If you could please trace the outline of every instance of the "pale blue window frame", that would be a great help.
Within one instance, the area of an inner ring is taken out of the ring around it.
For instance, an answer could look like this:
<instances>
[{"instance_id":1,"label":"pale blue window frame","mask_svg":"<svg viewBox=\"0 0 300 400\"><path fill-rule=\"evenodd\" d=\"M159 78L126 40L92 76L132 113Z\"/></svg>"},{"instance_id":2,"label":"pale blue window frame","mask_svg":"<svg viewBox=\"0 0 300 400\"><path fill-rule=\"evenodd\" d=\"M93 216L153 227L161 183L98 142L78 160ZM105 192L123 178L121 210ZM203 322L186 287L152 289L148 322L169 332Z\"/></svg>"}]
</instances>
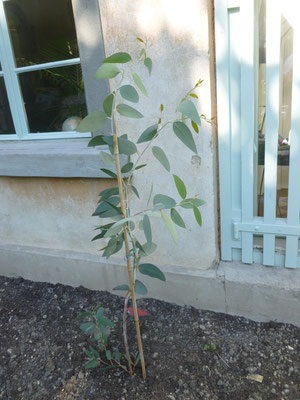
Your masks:
<instances>
[{"instance_id":1,"label":"pale blue window frame","mask_svg":"<svg viewBox=\"0 0 300 400\"><path fill-rule=\"evenodd\" d=\"M18 74L39 70L57 67L77 65L80 64L80 58L75 58L59 61L46 63L23 67L16 67L9 31L4 9L4 2L8 0L0 0L0 58L2 70L0 72L0 77L4 78L11 113L15 129L15 134L0 135L0 141L48 139L61 139L84 138L91 137L92 133L79 133L72 131L56 132L34 133L30 133L28 127L27 118L22 98L22 94L18 78Z\"/></svg>"}]
</instances>

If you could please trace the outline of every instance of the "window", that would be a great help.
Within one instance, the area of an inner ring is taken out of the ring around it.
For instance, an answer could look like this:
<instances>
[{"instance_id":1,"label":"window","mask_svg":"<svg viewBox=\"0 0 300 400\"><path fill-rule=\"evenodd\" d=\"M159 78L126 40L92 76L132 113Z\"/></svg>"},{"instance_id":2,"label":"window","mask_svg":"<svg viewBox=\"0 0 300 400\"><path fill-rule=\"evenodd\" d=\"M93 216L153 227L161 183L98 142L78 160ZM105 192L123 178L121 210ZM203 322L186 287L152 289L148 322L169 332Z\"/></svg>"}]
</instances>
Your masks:
<instances>
[{"instance_id":1,"label":"window","mask_svg":"<svg viewBox=\"0 0 300 400\"><path fill-rule=\"evenodd\" d=\"M22 140L90 137L90 133L80 134L76 132L77 123L87 114L87 109L75 25L71 0L0 0L0 140Z\"/></svg>"}]
</instances>

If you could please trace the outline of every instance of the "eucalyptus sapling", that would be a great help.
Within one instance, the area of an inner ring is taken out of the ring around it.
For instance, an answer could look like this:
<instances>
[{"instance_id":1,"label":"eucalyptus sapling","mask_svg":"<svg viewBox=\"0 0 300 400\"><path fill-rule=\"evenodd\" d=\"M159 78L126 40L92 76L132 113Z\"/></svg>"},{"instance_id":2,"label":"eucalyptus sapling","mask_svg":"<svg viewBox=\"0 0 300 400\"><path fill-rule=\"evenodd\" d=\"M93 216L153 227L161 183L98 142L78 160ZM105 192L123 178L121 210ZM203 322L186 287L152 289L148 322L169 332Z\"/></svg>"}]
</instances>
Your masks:
<instances>
[{"instance_id":1,"label":"eucalyptus sapling","mask_svg":"<svg viewBox=\"0 0 300 400\"><path fill-rule=\"evenodd\" d=\"M199 115L193 101L199 97L195 92L201 85L201 79L185 95L176 109L177 115L173 120L164 120L164 104L160 105L159 114L156 121L142 132L135 144L126 134L111 134L103 133L91 139L89 146L108 146L109 152L101 151L100 155L107 168L101 169L105 174L117 180L118 186L101 191L98 205L93 215L100 217L99 233L92 240L105 239L109 242L101 249L104 257L108 258L124 249L129 282L115 287L114 290L125 292L123 320L124 355L117 349L110 349L108 345L108 336L114 325L104 314L103 307L81 314L77 318L87 319L79 328L91 335L93 344L86 352L88 359L86 367L120 368L132 375L136 366L140 361L143 379L147 378L139 322L139 315L147 313L137 308L136 294L147 295L147 287L140 279L140 274L165 281L165 276L159 268L151 263L142 262L143 257L149 256L158 248L153 239L151 221L153 217L160 217L176 243L177 243L176 225L182 228L187 228L179 210L180 208L191 209L198 224L202 226L202 219L199 207L205 203L195 195L188 197L186 186L181 178L173 173L172 180L176 187L179 196L176 200L165 194L153 194L153 184L144 210L135 211L130 207L132 193L139 198L139 191L133 184L133 175L146 166L143 162L143 157L147 151L151 151L154 158L171 174L171 166L165 151L155 144L156 139L164 133L179 141L197 155L197 150L193 134L198 134L202 119L207 120L204 115ZM137 119L143 118L142 113L127 103L138 103L141 94L148 97L147 90L136 70L142 62L151 76L152 62L147 53L147 41L137 38L142 45L138 59L134 60L130 54L124 52L116 53L106 58L96 72L95 79L114 79L117 87L103 100L103 109L90 114L82 120L78 128L78 132L87 132L102 131L108 120L112 122L116 114L126 118ZM130 354L127 333L127 324L128 304L131 299L138 344L138 354ZM119 154L127 156L127 161L121 168ZM141 235L137 232L142 229L145 243L141 243ZM172 125L172 131L166 128Z\"/></svg>"}]
</instances>

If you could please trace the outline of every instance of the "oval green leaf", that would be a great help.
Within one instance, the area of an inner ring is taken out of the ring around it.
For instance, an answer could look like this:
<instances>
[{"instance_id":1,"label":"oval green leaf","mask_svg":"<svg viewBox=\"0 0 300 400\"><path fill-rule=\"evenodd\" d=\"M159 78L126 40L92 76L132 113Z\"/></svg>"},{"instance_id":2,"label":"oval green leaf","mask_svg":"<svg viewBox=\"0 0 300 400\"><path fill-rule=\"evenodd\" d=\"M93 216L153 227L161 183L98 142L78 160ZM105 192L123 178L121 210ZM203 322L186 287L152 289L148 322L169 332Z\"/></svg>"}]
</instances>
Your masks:
<instances>
[{"instance_id":1,"label":"oval green leaf","mask_svg":"<svg viewBox=\"0 0 300 400\"><path fill-rule=\"evenodd\" d=\"M101 172L102 171L109 176L115 179L117 179L117 176L114 172L107 169L101 168Z\"/></svg>"},{"instance_id":2,"label":"oval green leaf","mask_svg":"<svg viewBox=\"0 0 300 400\"><path fill-rule=\"evenodd\" d=\"M183 208L189 209L193 208L193 206L199 207L205 204L205 201L204 201L200 199L194 198L187 198L179 204Z\"/></svg>"},{"instance_id":3,"label":"oval green leaf","mask_svg":"<svg viewBox=\"0 0 300 400\"><path fill-rule=\"evenodd\" d=\"M140 198L138 191L135 186L131 185L130 187L131 189L138 198Z\"/></svg>"},{"instance_id":4,"label":"oval green leaf","mask_svg":"<svg viewBox=\"0 0 300 400\"><path fill-rule=\"evenodd\" d=\"M119 149L120 154L124 154L129 156L136 153L137 152L137 148L135 144L131 141L123 137L119 137L118 139L118 143Z\"/></svg>"},{"instance_id":5,"label":"oval green leaf","mask_svg":"<svg viewBox=\"0 0 300 400\"><path fill-rule=\"evenodd\" d=\"M173 124L173 130L176 136L191 150L197 154L197 149L191 132L185 123L181 122L182 121L178 121L174 123Z\"/></svg>"},{"instance_id":6,"label":"oval green leaf","mask_svg":"<svg viewBox=\"0 0 300 400\"><path fill-rule=\"evenodd\" d=\"M126 164L121 168L121 172L123 173L127 173L132 169L133 165L133 164L134 163L130 162Z\"/></svg>"},{"instance_id":7,"label":"oval green leaf","mask_svg":"<svg viewBox=\"0 0 300 400\"><path fill-rule=\"evenodd\" d=\"M178 176L174 175L173 176L174 180L177 190L179 194L182 198L183 199L185 199L187 194L187 191L184 183Z\"/></svg>"},{"instance_id":8,"label":"oval green leaf","mask_svg":"<svg viewBox=\"0 0 300 400\"><path fill-rule=\"evenodd\" d=\"M130 118L134 118L136 119L143 118L143 115L138 111L132 107L127 105L128 104L118 104L116 108L120 115Z\"/></svg>"},{"instance_id":9,"label":"oval green leaf","mask_svg":"<svg viewBox=\"0 0 300 400\"><path fill-rule=\"evenodd\" d=\"M120 93L123 98L134 103L138 103L139 99L139 95L135 88L131 85L125 85L120 88Z\"/></svg>"},{"instance_id":10,"label":"oval green leaf","mask_svg":"<svg viewBox=\"0 0 300 400\"><path fill-rule=\"evenodd\" d=\"M161 204L165 207L163 208L170 208L175 207L176 203L176 201L172 198L166 195L160 194L158 194L154 196L153 203L155 205Z\"/></svg>"},{"instance_id":11,"label":"oval green leaf","mask_svg":"<svg viewBox=\"0 0 300 400\"><path fill-rule=\"evenodd\" d=\"M163 273L159 268L154 265L149 263L144 263L146 264L140 264L139 269L140 273L147 275L151 277L159 279L163 281L166 281L165 275Z\"/></svg>"},{"instance_id":12,"label":"oval green leaf","mask_svg":"<svg viewBox=\"0 0 300 400\"><path fill-rule=\"evenodd\" d=\"M136 279L135 284L135 289L136 293L137 293L141 295L146 295L147 293L147 289L145 285L140 281Z\"/></svg>"},{"instance_id":13,"label":"oval green leaf","mask_svg":"<svg viewBox=\"0 0 300 400\"><path fill-rule=\"evenodd\" d=\"M176 209L172 208L171 211L171 218L175 224L183 228L186 228L186 226L182 218Z\"/></svg>"},{"instance_id":14,"label":"oval green leaf","mask_svg":"<svg viewBox=\"0 0 300 400\"><path fill-rule=\"evenodd\" d=\"M135 73L133 73L132 76L135 83L140 90L144 95L148 97L148 94L146 89L142 82L141 78Z\"/></svg>"},{"instance_id":15,"label":"oval green leaf","mask_svg":"<svg viewBox=\"0 0 300 400\"><path fill-rule=\"evenodd\" d=\"M199 226L202 226L202 219L201 214L199 210L196 206L193 206L193 210L195 218Z\"/></svg>"},{"instance_id":16,"label":"oval green leaf","mask_svg":"<svg viewBox=\"0 0 300 400\"><path fill-rule=\"evenodd\" d=\"M92 360L90 361L85 364L85 368L94 368L100 365L100 362L97 360Z\"/></svg>"},{"instance_id":17,"label":"oval green leaf","mask_svg":"<svg viewBox=\"0 0 300 400\"><path fill-rule=\"evenodd\" d=\"M178 241L176 229L174 224L171 218L163 211L161 211L161 215L164 222L172 237L175 243L179 242Z\"/></svg>"},{"instance_id":18,"label":"oval green leaf","mask_svg":"<svg viewBox=\"0 0 300 400\"><path fill-rule=\"evenodd\" d=\"M193 121L191 119L191 124L193 128L196 133L199 133L199 129L197 124Z\"/></svg>"},{"instance_id":19,"label":"oval green leaf","mask_svg":"<svg viewBox=\"0 0 300 400\"><path fill-rule=\"evenodd\" d=\"M113 64L108 64L105 63L100 66L96 72L94 79L111 79L117 76L121 71Z\"/></svg>"},{"instance_id":20,"label":"oval green leaf","mask_svg":"<svg viewBox=\"0 0 300 400\"><path fill-rule=\"evenodd\" d=\"M149 74L150 75L151 75L152 69L152 61L148 56L146 59L145 57L144 64L148 70Z\"/></svg>"},{"instance_id":21,"label":"oval green leaf","mask_svg":"<svg viewBox=\"0 0 300 400\"><path fill-rule=\"evenodd\" d=\"M128 291L130 290L130 289L129 285L125 284L117 286L116 287L111 290Z\"/></svg>"},{"instance_id":22,"label":"oval green leaf","mask_svg":"<svg viewBox=\"0 0 300 400\"><path fill-rule=\"evenodd\" d=\"M112 113L113 102L114 98L114 94L109 94L111 95L107 96L103 102L103 108L105 112L108 117L111 117Z\"/></svg>"},{"instance_id":23,"label":"oval green leaf","mask_svg":"<svg viewBox=\"0 0 300 400\"><path fill-rule=\"evenodd\" d=\"M169 173L170 171L170 165L167 157L165 153L161 148L157 146L153 146L152 148L152 152L154 156L163 166Z\"/></svg>"},{"instance_id":24,"label":"oval green leaf","mask_svg":"<svg viewBox=\"0 0 300 400\"><path fill-rule=\"evenodd\" d=\"M99 135L94 137L89 141L88 146L88 147L92 147L104 145L108 144L103 140L104 135L103 137L103 135Z\"/></svg>"},{"instance_id":25,"label":"oval green leaf","mask_svg":"<svg viewBox=\"0 0 300 400\"><path fill-rule=\"evenodd\" d=\"M114 158L108 153L103 151L100 152L100 157L104 163L110 166L114 166L115 164Z\"/></svg>"},{"instance_id":26,"label":"oval green leaf","mask_svg":"<svg viewBox=\"0 0 300 400\"><path fill-rule=\"evenodd\" d=\"M147 242L148 246L150 246L152 242L152 233L150 221L149 216L145 214L143 218L143 228Z\"/></svg>"},{"instance_id":27,"label":"oval green leaf","mask_svg":"<svg viewBox=\"0 0 300 400\"><path fill-rule=\"evenodd\" d=\"M126 63L132 60L131 56L128 53L124 52L118 52L106 58L103 62L104 63Z\"/></svg>"},{"instance_id":28,"label":"oval green leaf","mask_svg":"<svg viewBox=\"0 0 300 400\"><path fill-rule=\"evenodd\" d=\"M102 111L96 111L91 113L82 120L77 128L77 131L82 133L87 132L93 132L101 129L105 126L107 119L107 115Z\"/></svg>"},{"instance_id":29,"label":"oval green leaf","mask_svg":"<svg viewBox=\"0 0 300 400\"><path fill-rule=\"evenodd\" d=\"M149 141L156 135L158 128L158 124L154 124L146 129L141 135L138 140L137 143L141 143Z\"/></svg>"},{"instance_id":30,"label":"oval green leaf","mask_svg":"<svg viewBox=\"0 0 300 400\"><path fill-rule=\"evenodd\" d=\"M193 102L189 100L185 100L178 106L177 110L186 116L190 119L194 121L199 125L201 125L201 122L200 117L196 108Z\"/></svg>"}]
</instances>

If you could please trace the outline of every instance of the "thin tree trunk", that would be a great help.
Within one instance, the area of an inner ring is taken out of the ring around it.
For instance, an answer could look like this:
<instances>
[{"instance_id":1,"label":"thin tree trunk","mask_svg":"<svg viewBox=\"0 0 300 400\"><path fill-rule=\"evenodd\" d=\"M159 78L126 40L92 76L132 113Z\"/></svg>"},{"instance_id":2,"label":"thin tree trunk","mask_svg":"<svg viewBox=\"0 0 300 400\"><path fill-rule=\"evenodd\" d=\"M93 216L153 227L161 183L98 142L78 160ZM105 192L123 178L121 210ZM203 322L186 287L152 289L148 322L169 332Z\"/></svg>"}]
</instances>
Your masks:
<instances>
[{"instance_id":1,"label":"thin tree trunk","mask_svg":"<svg viewBox=\"0 0 300 400\"><path fill-rule=\"evenodd\" d=\"M140 330L139 319L137 309L135 293L134 281L133 279L131 263L129 255L129 247L128 234L126 224L123 224L124 239L127 262L128 277L129 277L131 295L134 314L135 325L136 329L140 359L142 370L142 374L144 381L146 378L146 373L142 342ZM118 140L118 135L114 134L113 136L114 150L116 162L116 166L118 182L119 192L120 196L121 208L124 218L126 217L126 213L124 191L122 181L122 177L121 173L119 157Z\"/></svg>"}]
</instances>

